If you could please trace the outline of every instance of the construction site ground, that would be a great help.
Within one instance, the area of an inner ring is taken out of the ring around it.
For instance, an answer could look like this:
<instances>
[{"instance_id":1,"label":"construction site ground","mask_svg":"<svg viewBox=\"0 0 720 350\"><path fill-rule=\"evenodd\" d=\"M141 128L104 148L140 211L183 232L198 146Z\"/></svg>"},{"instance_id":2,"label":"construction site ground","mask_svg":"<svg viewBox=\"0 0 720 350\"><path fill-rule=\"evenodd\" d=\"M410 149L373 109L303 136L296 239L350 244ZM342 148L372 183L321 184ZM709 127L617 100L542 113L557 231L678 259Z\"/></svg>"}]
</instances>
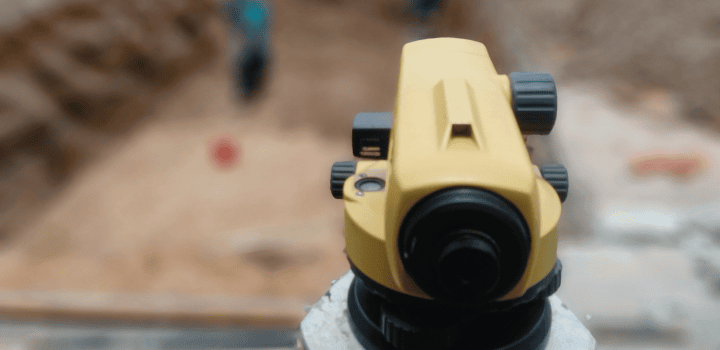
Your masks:
<instances>
[{"instance_id":1,"label":"construction site ground","mask_svg":"<svg viewBox=\"0 0 720 350\"><path fill-rule=\"evenodd\" d=\"M238 100L233 89L232 56L224 45L215 58L160 95L149 114L128 132L108 142L99 154L80 168L22 226L8 233L0 254L0 310L8 321L1 327L18 336L5 336L0 343L10 348L52 348L44 338L67 343L74 335L86 340L85 348L135 347L120 340L122 332L148 340L148 346L178 348L257 347L269 345L229 343L217 339L257 337L238 334L237 328L274 326L286 329L272 336L282 347L306 312L302 308L315 302L349 267L344 253L343 205L329 194L329 168L335 161L352 159L350 133L355 113L392 110L402 44L422 36L395 2L376 0L366 2L301 0L274 2L273 62L265 95L251 104ZM713 333L720 312L715 285L720 285L717 208L720 149L713 119L714 107L709 98L683 98L690 84L668 84L662 67L616 71L602 64L613 59L604 55L616 33L599 22L617 13L590 5L591 1L556 1L533 5L520 0L503 2L454 1L423 30L426 35L463 37L485 43L500 74L516 70L551 71L558 80L560 111L551 137L531 136L534 162L564 162L571 176L571 188L559 229L559 255L565 266L560 296L598 339L602 349L710 349L720 345ZM635 176L630 165L637 155L683 151L695 150L705 162L694 177ZM220 138L234 139L239 148L236 165L220 168L213 163L212 145ZM59 318L71 323L82 319L98 325L117 321L154 324L126 331L84 330L56 322ZM232 39L226 26L218 19L211 28L220 44ZM171 330L143 331L167 326L222 327L221 336L210 330ZM711 55L697 54L684 62L712 62ZM715 15L710 0L706 6L707 19ZM675 12L668 10L653 15L663 19ZM629 66L642 66L643 52ZM622 21L641 10L640 2ZM710 19L706 31L718 34ZM690 19L697 12L676 12ZM195 347L177 345L183 338Z\"/></svg>"},{"instance_id":2,"label":"construction site ground","mask_svg":"<svg viewBox=\"0 0 720 350\"><path fill-rule=\"evenodd\" d=\"M149 114L121 136L108 141L93 159L84 164L18 228L7 234L0 259L0 311L16 324L8 329L26 329L3 341L10 346L34 346L73 332L59 330L64 324L46 325L47 320L93 324L112 322L146 323L175 326L297 327L305 312L303 307L315 303L349 267L344 251L343 202L333 199L329 190L329 168L335 161L352 159L350 134L353 115L366 111L387 111L393 108L401 45L419 36L400 7L378 1L354 4L299 1L277 3L274 9L272 65L266 91L254 102L241 101L234 90L233 55L226 45L237 39L220 17L210 24L221 49L214 59L161 95ZM434 19L434 28L451 36L473 35L472 39L488 43L475 20ZM235 165L218 168L211 153L214 142L220 138L233 140L238 147ZM450 15L464 17L468 9L477 12L469 1L452 6ZM28 169L43 168L42 162L25 162ZM207 337L209 346L218 346Z\"/></svg>"}]
</instances>

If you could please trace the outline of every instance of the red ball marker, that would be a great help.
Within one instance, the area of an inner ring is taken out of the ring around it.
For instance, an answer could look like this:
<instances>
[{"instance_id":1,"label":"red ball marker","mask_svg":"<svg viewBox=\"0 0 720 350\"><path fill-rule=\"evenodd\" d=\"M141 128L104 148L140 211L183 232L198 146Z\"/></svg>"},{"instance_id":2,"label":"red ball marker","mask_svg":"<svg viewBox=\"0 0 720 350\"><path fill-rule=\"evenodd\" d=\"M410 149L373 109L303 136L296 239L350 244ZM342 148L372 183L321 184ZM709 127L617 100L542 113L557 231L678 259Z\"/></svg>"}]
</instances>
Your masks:
<instances>
[{"instance_id":1,"label":"red ball marker","mask_svg":"<svg viewBox=\"0 0 720 350\"><path fill-rule=\"evenodd\" d=\"M212 142L210 146L210 157L213 162L218 168L225 169L231 168L236 164L239 157L240 149L235 139L230 136L226 135L219 137Z\"/></svg>"}]
</instances>

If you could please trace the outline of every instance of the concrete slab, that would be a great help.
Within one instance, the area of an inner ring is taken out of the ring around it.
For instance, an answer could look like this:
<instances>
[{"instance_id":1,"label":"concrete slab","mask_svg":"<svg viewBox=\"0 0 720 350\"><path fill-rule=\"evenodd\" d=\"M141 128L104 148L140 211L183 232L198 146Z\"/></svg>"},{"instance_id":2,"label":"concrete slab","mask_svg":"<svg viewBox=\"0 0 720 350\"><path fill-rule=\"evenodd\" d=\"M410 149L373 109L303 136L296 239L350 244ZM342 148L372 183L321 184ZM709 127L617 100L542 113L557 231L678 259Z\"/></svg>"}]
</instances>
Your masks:
<instances>
[{"instance_id":1,"label":"concrete slab","mask_svg":"<svg viewBox=\"0 0 720 350\"><path fill-rule=\"evenodd\" d=\"M598 214L588 213L596 224L593 228L596 236L611 235L620 227L632 226L633 222L613 223L612 214L618 212L637 213L636 231L653 222L661 224L654 225L648 230L663 235L678 233L684 228L686 215L690 215L695 222L702 222L708 226L717 227L717 220L702 220L707 214L699 214L713 211L720 196L720 189L712 179L720 178L720 140L697 129L680 125L671 128L650 122L644 110L624 111L614 104L609 92L598 86L588 85L559 88L558 118L551 139L551 144L556 150L558 160L565 165L569 172L571 185L575 180L585 185L595 204L593 212ZM666 150L670 152L681 152L689 150L699 150L707 160L707 168L693 179L682 181L669 177L638 178L633 175L629 166L633 156L655 150ZM568 202L585 200L570 190Z\"/></svg>"},{"instance_id":2,"label":"concrete slab","mask_svg":"<svg viewBox=\"0 0 720 350\"><path fill-rule=\"evenodd\" d=\"M587 246L562 246L558 254L564 266L562 286L557 294L597 338L600 345L625 345L659 347L681 347L690 346L696 338L703 337L703 331L694 326L703 316L708 318L720 308L720 302L707 294L705 284L694 275L694 260L679 248L645 247L630 247L594 244Z\"/></svg>"}]
</instances>

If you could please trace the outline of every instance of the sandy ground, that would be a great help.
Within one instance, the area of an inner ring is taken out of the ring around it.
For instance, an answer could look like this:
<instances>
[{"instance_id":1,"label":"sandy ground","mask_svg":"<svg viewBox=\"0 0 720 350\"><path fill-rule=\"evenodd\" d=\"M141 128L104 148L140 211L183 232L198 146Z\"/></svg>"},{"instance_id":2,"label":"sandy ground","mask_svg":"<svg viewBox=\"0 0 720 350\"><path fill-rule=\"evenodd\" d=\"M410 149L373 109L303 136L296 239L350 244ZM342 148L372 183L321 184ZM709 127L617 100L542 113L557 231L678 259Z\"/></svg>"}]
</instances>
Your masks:
<instances>
[{"instance_id":1,"label":"sandy ground","mask_svg":"<svg viewBox=\"0 0 720 350\"><path fill-rule=\"evenodd\" d=\"M181 84L161 101L147 121L73 178L58 195L47 202L47 210L19 232L0 254L0 288L116 292L218 294L253 296L301 297L312 303L329 288L330 282L348 270L344 249L342 203L332 198L329 191L329 170L334 161L352 159L350 140L351 120L357 112L391 110L394 100L401 46L413 35L404 23L404 16L397 4L377 1L360 4L307 1L284 2L275 8L274 63L267 95L252 104L238 103L232 94L227 55ZM240 145L239 162L229 170L216 167L210 157L210 145L219 137L231 137ZM451 22L444 17L434 21L436 33L484 35L472 27L477 21ZM446 12L446 16L467 16L473 6L460 3ZM218 35L227 35L218 23Z\"/></svg>"},{"instance_id":2,"label":"sandy ground","mask_svg":"<svg viewBox=\"0 0 720 350\"><path fill-rule=\"evenodd\" d=\"M269 99L255 111L242 110L233 103L228 88L230 84L222 66L192 78L168 98L172 101L156 111L158 119L131 136L120 147L71 182L49 211L21 234L14 247L3 254L2 285L6 287L40 289L73 289L183 292L192 293L237 293L282 295L310 287L310 295L316 295L328 286L301 275L290 266L306 265L301 270L328 281L348 268L342 255L342 225L327 214L334 209L334 217L341 217L337 204L331 201L326 181L330 164L347 153L348 144L326 142L309 131L279 131L261 124L279 107ZM251 260L259 264L244 264L242 256L241 228L275 225L304 220L316 227L288 226L282 236L307 235L306 240L297 243L308 251L281 252L276 249L267 250ZM209 147L213 139L223 134L235 138L241 146L239 163L232 169L219 169L211 162ZM317 268L328 270L324 263L338 268L318 275ZM250 283L265 278L269 283Z\"/></svg>"},{"instance_id":3,"label":"sandy ground","mask_svg":"<svg viewBox=\"0 0 720 350\"><path fill-rule=\"evenodd\" d=\"M275 19L275 64L266 98L246 106L233 100L227 61L221 59L188 79L160 102L145 124L123 139L66 185L61 194L45 204L47 209L0 251L0 288L155 293L187 293L207 295L298 297L313 303L348 268L343 251L342 202L332 199L328 190L329 167L334 161L350 159L350 124L355 113L390 110L395 95L397 67L402 44L414 36L396 2L375 0L366 2L301 0L279 2ZM636 87L615 83L583 93L567 88L574 79L597 80L608 73L602 64L613 51L605 48L630 47L647 39L622 36L623 46L604 39L605 45L578 46L577 53L558 45L573 26L575 16L591 19L604 16L600 6L583 17L582 5L591 1L559 1L533 5L540 7L562 7L565 11L535 9L520 1L507 2L511 9L530 9L534 16L518 16L515 22L525 22L524 33L555 33L561 39L533 41L533 34L519 41L513 28L508 13L495 12L495 21L485 21L468 2L458 2L434 23L434 34L465 37L486 43L500 72L543 67L557 74L569 123L560 123L550 140L533 137L536 163L569 160L566 164L574 175L560 228L560 246L587 240L613 241L622 237L652 236L656 246L672 246L676 233L665 242L658 229L622 232L619 225L599 230L593 217L603 199L631 194L653 199L714 197L712 182L717 176L717 153L707 153L711 167L698 178L685 184L655 176L651 180L631 178L628 167L634 154L652 148L680 147L702 141L695 133L678 134L687 119L683 100L674 93L692 91L668 84ZM716 300L701 292L690 266L691 259L672 249L663 250L654 261L620 243L614 249L563 251L570 267L562 289L577 295L576 310L600 325L598 333L621 334L620 338L633 338L626 323L619 322L639 315L638 333L647 332L647 324L665 319L651 315L671 310L672 303L652 304L676 291L692 302L681 306L706 313L669 323L671 332L688 323L686 334L710 334L719 311ZM209 144L222 135L234 138L241 147L239 164L229 169L217 169L209 157ZM496 32L506 36L505 58L492 40L493 32L487 23L498 24ZM615 273L617 265L603 265L620 255L634 277ZM588 65L590 76L576 74L567 64ZM595 123L615 133L592 133ZM641 29L670 23L657 19ZM716 150L717 141L707 140L707 151ZM674 39L698 44L690 35ZM582 257L595 254L592 266ZM532 43L546 50L536 50L533 58ZM605 89L610 97L597 99ZM634 191L619 187L629 183ZM600 26L599 33L614 27ZM668 69L656 68L661 76ZM592 292L605 288L611 293ZM637 77L627 72L618 75Z\"/></svg>"}]
</instances>

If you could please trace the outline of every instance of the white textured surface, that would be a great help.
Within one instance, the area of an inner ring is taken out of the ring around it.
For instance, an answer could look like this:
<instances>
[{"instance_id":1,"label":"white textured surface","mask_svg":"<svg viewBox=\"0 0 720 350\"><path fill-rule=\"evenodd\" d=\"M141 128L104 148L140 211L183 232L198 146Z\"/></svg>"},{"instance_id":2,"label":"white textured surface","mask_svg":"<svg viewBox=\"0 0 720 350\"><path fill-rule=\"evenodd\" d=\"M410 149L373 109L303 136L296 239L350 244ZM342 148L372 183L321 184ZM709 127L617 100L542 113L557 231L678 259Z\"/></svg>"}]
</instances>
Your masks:
<instances>
[{"instance_id":1,"label":"white textured surface","mask_svg":"<svg viewBox=\"0 0 720 350\"><path fill-rule=\"evenodd\" d=\"M314 304L301 324L300 328L305 350L331 350L335 349L356 350L363 350L363 348L354 336L348 322L347 309L347 297L349 288L354 276L353 272L349 271L334 283L326 294L322 296L318 302Z\"/></svg>"},{"instance_id":2,"label":"white textured surface","mask_svg":"<svg viewBox=\"0 0 720 350\"><path fill-rule=\"evenodd\" d=\"M558 296L554 295L549 298L553 312L553 319L550 332L550 340L546 350L573 350L596 349L596 342L594 338L573 313L566 307Z\"/></svg>"},{"instance_id":3,"label":"white textured surface","mask_svg":"<svg viewBox=\"0 0 720 350\"><path fill-rule=\"evenodd\" d=\"M671 329L686 321L689 313L704 306L703 300L696 298L704 292L702 283L692 276L692 263L680 249L652 247L636 248L599 245L566 247L559 251L558 255L563 264L563 284L557 293L575 313L586 319L582 321L590 329L604 327L647 327L661 331Z\"/></svg>"}]
</instances>

